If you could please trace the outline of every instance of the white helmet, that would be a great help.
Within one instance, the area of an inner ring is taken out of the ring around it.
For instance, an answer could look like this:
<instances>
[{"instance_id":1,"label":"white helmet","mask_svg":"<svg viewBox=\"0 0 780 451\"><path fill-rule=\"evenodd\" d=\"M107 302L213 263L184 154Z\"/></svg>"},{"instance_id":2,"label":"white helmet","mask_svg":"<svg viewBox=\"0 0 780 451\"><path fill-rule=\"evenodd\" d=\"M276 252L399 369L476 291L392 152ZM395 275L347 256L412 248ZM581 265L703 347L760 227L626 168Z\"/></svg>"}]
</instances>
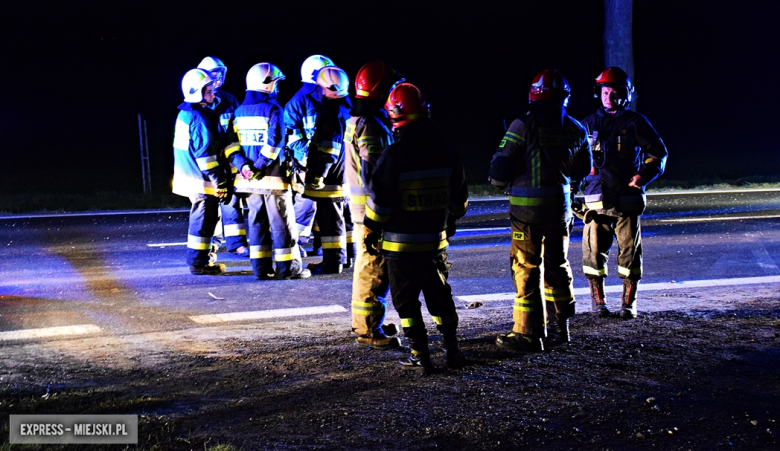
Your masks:
<instances>
[{"instance_id":1,"label":"white helmet","mask_svg":"<svg viewBox=\"0 0 780 451\"><path fill-rule=\"evenodd\" d=\"M198 68L210 72L213 78L215 78L214 88L218 89L224 84L226 76L227 68L221 60L215 57L206 56L197 67Z\"/></svg>"},{"instance_id":2,"label":"white helmet","mask_svg":"<svg viewBox=\"0 0 780 451\"><path fill-rule=\"evenodd\" d=\"M181 84L182 90L184 97L184 101L188 103L198 103L203 100L202 91L204 87L215 82L215 80L209 72L201 69L192 69L184 75Z\"/></svg>"},{"instance_id":3,"label":"white helmet","mask_svg":"<svg viewBox=\"0 0 780 451\"><path fill-rule=\"evenodd\" d=\"M324 67L334 66L333 61L328 57L321 55L312 55L305 60L301 67L301 82L316 84L316 76L318 71Z\"/></svg>"},{"instance_id":4,"label":"white helmet","mask_svg":"<svg viewBox=\"0 0 780 451\"><path fill-rule=\"evenodd\" d=\"M274 92L277 82L286 78L278 67L271 63L263 62L252 66L248 72L246 78L247 91L257 91L269 93Z\"/></svg>"},{"instance_id":5,"label":"white helmet","mask_svg":"<svg viewBox=\"0 0 780 451\"><path fill-rule=\"evenodd\" d=\"M316 83L326 91L326 97L335 98L342 98L348 96L349 79L346 73L343 69L333 66L322 68L318 73Z\"/></svg>"}]
</instances>

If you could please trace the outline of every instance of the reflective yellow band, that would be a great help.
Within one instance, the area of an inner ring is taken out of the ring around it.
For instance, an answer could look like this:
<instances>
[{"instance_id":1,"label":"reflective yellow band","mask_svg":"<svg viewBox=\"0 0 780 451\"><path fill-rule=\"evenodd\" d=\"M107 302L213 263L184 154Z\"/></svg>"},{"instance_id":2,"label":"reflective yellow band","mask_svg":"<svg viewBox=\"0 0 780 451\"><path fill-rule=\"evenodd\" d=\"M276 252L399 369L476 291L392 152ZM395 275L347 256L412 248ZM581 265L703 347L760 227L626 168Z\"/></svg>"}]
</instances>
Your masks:
<instances>
[{"instance_id":1,"label":"reflective yellow band","mask_svg":"<svg viewBox=\"0 0 780 451\"><path fill-rule=\"evenodd\" d=\"M215 168L219 166L216 156L208 156L206 157L196 158L196 162L199 168L203 171L209 170Z\"/></svg>"},{"instance_id":2,"label":"reflective yellow band","mask_svg":"<svg viewBox=\"0 0 780 451\"><path fill-rule=\"evenodd\" d=\"M347 197L346 193L342 189L336 190L315 190L308 188L304 189L304 194L309 197L320 198L328 198Z\"/></svg>"},{"instance_id":3,"label":"reflective yellow band","mask_svg":"<svg viewBox=\"0 0 780 451\"><path fill-rule=\"evenodd\" d=\"M408 327L412 327L418 324L423 324L422 318L401 318L401 323L402 327L406 328Z\"/></svg>"},{"instance_id":4,"label":"reflective yellow band","mask_svg":"<svg viewBox=\"0 0 780 451\"><path fill-rule=\"evenodd\" d=\"M357 89L356 90L356 94L360 96L366 96L366 97L370 95L370 93L369 91L365 91Z\"/></svg>"},{"instance_id":5,"label":"reflective yellow band","mask_svg":"<svg viewBox=\"0 0 780 451\"><path fill-rule=\"evenodd\" d=\"M273 253L273 249L271 245L250 245L250 259L272 258Z\"/></svg>"},{"instance_id":6,"label":"reflective yellow band","mask_svg":"<svg viewBox=\"0 0 780 451\"><path fill-rule=\"evenodd\" d=\"M627 276L632 275L641 275L642 273L642 267L634 268L628 268L620 266L618 266L618 271L619 275Z\"/></svg>"},{"instance_id":7,"label":"reflective yellow band","mask_svg":"<svg viewBox=\"0 0 780 451\"><path fill-rule=\"evenodd\" d=\"M390 215L381 215L375 212L371 207L370 202L367 202L366 207L366 217L376 222L383 223L388 222Z\"/></svg>"},{"instance_id":8,"label":"reflective yellow band","mask_svg":"<svg viewBox=\"0 0 780 451\"><path fill-rule=\"evenodd\" d=\"M211 237L203 237L188 235L188 239L187 246L190 249L202 251L203 250L209 250L211 242Z\"/></svg>"},{"instance_id":9,"label":"reflective yellow band","mask_svg":"<svg viewBox=\"0 0 780 451\"><path fill-rule=\"evenodd\" d=\"M350 203L352 204L361 205L365 205L369 196L367 195L357 195L351 194L350 197Z\"/></svg>"},{"instance_id":10,"label":"reflective yellow band","mask_svg":"<svg viewBox=\"0 0 780 451\"><path fill-rule=\"evenodd\" d=\"M414 252L437 251L448 247L448 242L446 239L440 242L420 243L406 243L382 241L382 249L392 252Z\"/></svg>"},{"instance_id":11,"label":"reflective yellow band","mask_svg":"<svg viewBox=\"0 0 780 451\"><path fill-rule=\"evenodd\" d=\"M365 302L353 300L351 303L352 311L354 313L368 316L374 314L382 314L385 312L386 308L384 304L380 302L372 303Z\"/></svg>"},{"instance_id":12,"label":"reflective yellow band","mask_svg":"<svg viewBox=\"0 0 780 451\"><path fill-rule=\"evenodd\" d=\"M603 202L601 201L597 201L599 202L586 203L587 208L591 210L599 210L604 208L603 206Z\"/></svg>"},{"instance_id":13,"label":"reflective yellow band","mask_svg":"<svg viewBox=\"0 0 780 451\"><path fill-rule=\"evenodd\" d=\"M456 312L451 315L441 317L432 315L434 322L438 325L450 324L457 323L458 321L458 316Z\"/></svg>"},{"instance_id":14,"label":"reflective yellow band","mask_svg":"<svg viewBox=\"0 0 780 451\"><path fill-rule=\"evenodd\" d=\"M513 306L513 310L517 311L528 312L532 312L539 311L542 306L540 302L536 300L523 298L516 298Z\"/></svg>"},{"instance_id":15,"label":"reflective yellow band","mask_svg":"<svg viewBox=\"0 0 780 451\"><path fill-rule=\"evenodd\" d=\"M588 266L583 266L583 272L587 275L602 276L606 276L608 272L607 267L605 267L599 270Z\"/></svg>"},{"instance_id":16,"label":"reflective yellow band","mask_svg":"<svg viewBox=\"0 0 780 451\"><path fill-rule=\"evenodd\" d=\"M321 240L322 249L339 249L346 248L347 238L344 234L344 236L323 236L319 239Z\"/></svg>"},{"instance_id":17,"label":"reflective yellow band","mask_svg":"<svg viewBox=\"0 0 780 451\"><path fill-rule=\"evenodd\" d=\"M520 206L536 206L559 205L563 205L565 202L565 198L561 196L537 197L520 197L510 196L510 201L511 205Z\"/></svg>"},{"instance_id":18,"label":"reflective yellow band","mask_svg":"<svg viewBox=\"0 0 780 451\"><path fill-rule=\"evenodd\" d=\"M573 291L569 288L558 289L544 288L544 297L546 301L556 302L569 301L573 300Z\"/></svg>"},{"instance_id":19,"label":"reflective yellow band","mask_svg":"<svg viewBox=\"0 0 780 451\"><path fill-rule=\"evenodd\" d=\"M225 236L233 237L238 236L246 236L246 224L224 224L223 228Z\"/></svg>"},{"instance_id":20,"label":"reflective yellow band","mask_svg":"<svg viewBox=\"0 0 780 451\"><path fill-rule=\"evenodd\" d=\"M241 150L241 146L237 144L236 145L232 145L226 148L225 151L225 157L229 157L233 154Z\"/></svg>"}]
</instances>

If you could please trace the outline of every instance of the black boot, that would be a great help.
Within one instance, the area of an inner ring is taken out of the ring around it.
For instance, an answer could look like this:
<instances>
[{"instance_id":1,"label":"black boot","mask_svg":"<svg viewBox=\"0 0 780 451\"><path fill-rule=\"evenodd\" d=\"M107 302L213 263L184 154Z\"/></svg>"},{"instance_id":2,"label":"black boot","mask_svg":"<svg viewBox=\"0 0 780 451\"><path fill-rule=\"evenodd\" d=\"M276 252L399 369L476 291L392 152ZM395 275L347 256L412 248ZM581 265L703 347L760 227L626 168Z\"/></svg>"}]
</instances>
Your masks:
<instances>
[{"instance_id":1,"label":"black boot","mask_svg":"<svg viewBox=\"0 0 780 451\"><path fill-rule=\"evenodd\" d=\"M447 368L458 369L464 367L466 363L466 358L462 351L460 350L457 338L454 334L443 337L443 344L445 355L445 364Z\"/></svg>"},{"instance_id":2,"label":"black boot","mask_svg":"<svg viewBox=\"0 0 780 451\"><path fill-rule=\"evenodd\" d=\"M564 319L562 320L552 320L548 325L548 336L544 344L555 345L571 342L571 338L569 330L569 319Z\"/></svg>"},{"instance_id":3,"label":"black boot","mask_svg":"<svg viewBox=\"0 0 780 451\"><path fill-rule=\"evenodd\" d=\"M637 316L637 308L636 301L638 281L636 280L623 279L623 290L620 317L624 319L635 319Z\"/></svg>"},{"instance_id":4,"label":"black boot","mask_svg":"<svg viewBox=\"0 0 780 451\"><path fill-rule=\"evenodd\" d=\"M610 314L606 301L604 286L604 277L589 277L588 282L590 290L591 300L591 311L601 317L608 317Z\"/></svg>"}]
</instances>

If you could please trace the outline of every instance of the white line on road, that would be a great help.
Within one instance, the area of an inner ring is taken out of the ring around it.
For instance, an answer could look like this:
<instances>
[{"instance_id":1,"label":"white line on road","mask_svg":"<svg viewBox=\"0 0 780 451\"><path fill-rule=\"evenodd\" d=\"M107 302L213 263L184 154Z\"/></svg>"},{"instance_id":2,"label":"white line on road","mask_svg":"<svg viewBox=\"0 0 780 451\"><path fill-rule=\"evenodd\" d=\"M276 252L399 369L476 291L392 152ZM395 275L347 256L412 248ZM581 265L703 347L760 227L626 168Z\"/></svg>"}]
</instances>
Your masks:
<instances>
[{"instance_id":1,"label":"white line on road","mask_svg":"<svg viewBox=\"0 0 780 451\"><path fill-rule=\"evenodd\" d=\"M681 223L696 222L721 221L736 220L766 219L775 219L780 218L780 215L757 215L755 216L730 216L708 217L699 217L680 219L658 219L659 222Z\"/></svg>"},{"instance_id":2,"label":"white line on road","mask_svg":"<svg viewBox=\"0 0 780 451\"><path fill-rule=\"evenodd\" d=\"M188 242L179 242L175 243L157 243L147 244L147 247L158 247L179 246L186 246Z\"/></svg>"},{"instance_id":3,"label":"white line on road","mask_svg":"<svg viewBox=\"0 0 780 451\"><path fill-rule=\"evenodd\" d=\"M678 282L658 283L639 283L639 292L649 291L674 290L707 287L734 286L739 285L780 283L780 276L768 276L766 277L757 277L682 281ZM496 293L492 294L457 296L457 298L465 302L469 302L479 301L483 302L490 301L502 301L514 299L516 293ZM605 286L605 292L612 293L618 293L622 292L622 285ZM574 295L589 295L589 288L574 288Z\"/></svg>"},{"instance_id":4,"label":"white line on road","mask_svg":"<svg viewBox=\"0 0 780 451\"><path fill-rule=\"evenodd\" d=\"M0 341L23 340L23 339L40 338L73 335L83 335L97 333L101 333L101 328L95 325L89 324L81 325L54 327L0 332Z\"/></svg>"},{"instance_id":5,"label":"white line on road","mask_svg":"<svg viewBox=\"0 0 780 451\"><path fill-rule=\"evenodd\" d=\"M173 209L171 210L142 210L120 211L96 212L90 212L70 213L64 212L60 214L43 214L21 215L16 215L0 216L0 220L34 219L45 218L62 218L73 217L96 216L136 215L139 214L158 214L189 213L190 209Z\"/></svg>"},{"instance_id":6,"label":"white line on road","mask_svg":"<svg viewBox=\"0 0 780 451\"><path fill-rule=\"evenodd\" d=\"M188 317L194 322L201 324L211 324L234 321L275 318L283 317L315 315L330 313L342 313L348 311L344 307L337 305L331 305L329 306L324 306L301 308L280 309L257 311L228 313L207 315L192 316Z\"/></svg>"}]
</instances>

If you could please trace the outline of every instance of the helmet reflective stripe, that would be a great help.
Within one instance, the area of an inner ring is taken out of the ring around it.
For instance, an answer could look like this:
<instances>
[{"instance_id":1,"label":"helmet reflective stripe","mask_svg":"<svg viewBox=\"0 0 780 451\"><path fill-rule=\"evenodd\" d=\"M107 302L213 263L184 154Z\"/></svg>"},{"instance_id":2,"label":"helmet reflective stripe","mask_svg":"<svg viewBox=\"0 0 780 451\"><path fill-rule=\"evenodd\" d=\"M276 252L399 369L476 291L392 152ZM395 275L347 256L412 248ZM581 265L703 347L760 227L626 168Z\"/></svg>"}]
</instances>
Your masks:
<instances>
[{"instance_id":1,"label":"helmet reflective stripe","mask_svg":"<svg viewBox=\"0 0 780 451\"><path fill-rule=\"evenodd\" d=\"M278 67L270 63L264 62L253 65L248 72L246 78L247 91L256 91L270 93L274 92L275 88L277 82L286 78Z\"/></svg>"},{"instance_id":2,"label":"helmet reflective stripe","mask_svg":"<svg viewBox=\"0 0 780 451\"><path fill-rule=\"evenodd\" d=\"M215 89L223 85L225 81L226 76L227 68L223 62L219 59L215 57L207 56L201 62L197 67L211 73L213 78L215 78Z\"/></svg>"},{"instance_id":3,"label":"helmet reflective stripe","mask_svg":"<svg viewBox=\"0 0 780 451\"><path fill-rule=\"evenodd\" d=\"M184 101L190 103L198 103L203 100L202 93L203 88L208 85L214 83L215 79L211 75L211 74L201 69L192 69L185 74L182 80L181 86L184 97Z\"/></svg>"},{"instance_id":4,"label":"helmet reflective stripe","mask_svg":"<svg viewBox=\"0 0 780 451\"><path fill-rule=\"evenodd\" d=\"M321 87L330 91L337 96L344 97L348 95L349 79L346 73L343 69L334 66L322 68L317 75L317 84Z\"/></svg>"},{"instance_id":5,"label":"helmet reflective stripe","mask_svg":"<svg viewBox=\"0 0 780 451\"><path fill-rule=\"evenodd\" d=\"M318 71L322 68L335 65L331 59L322 55L312 55L305 60L301 67L301 82L316 84L316 76Z\"/></svg>"}]
</instances>

